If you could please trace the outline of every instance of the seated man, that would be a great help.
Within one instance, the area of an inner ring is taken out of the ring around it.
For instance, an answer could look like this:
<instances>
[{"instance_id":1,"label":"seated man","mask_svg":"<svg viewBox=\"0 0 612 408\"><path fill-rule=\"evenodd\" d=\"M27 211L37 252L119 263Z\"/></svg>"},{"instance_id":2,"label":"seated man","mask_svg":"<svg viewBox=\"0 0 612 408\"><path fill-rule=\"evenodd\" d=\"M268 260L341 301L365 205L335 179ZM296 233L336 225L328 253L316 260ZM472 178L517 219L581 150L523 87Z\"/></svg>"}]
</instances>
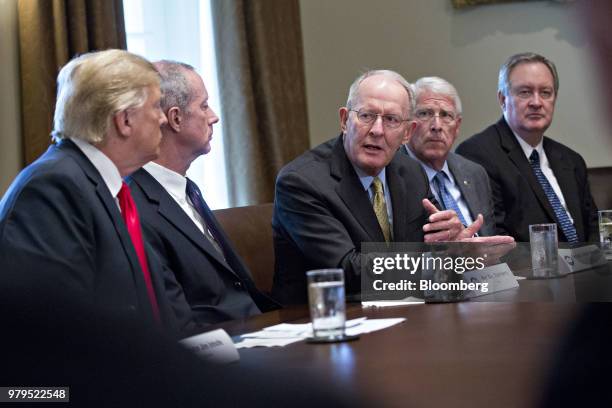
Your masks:
<instances>
[{"instance_id":1,"label":"seated man","mask_svg":"<svg viewBox=\"0 0 612 408\"><path fill-rule=\"evenodd\" d=\"M172 271L183 290L195 321L201 324L210 324L232 319L242 318L278 307L272 300L257 290L248 270L238 255L207 205L197 185L185 176L190 164L199 156L211 152L212 126L220 120L208 104L208 93L200 76L187 64L168 61L154 63L160 74L162 94L161 106L169 121L161 127L163 136L158 158L133 174L130 179L135 201L140 209L145 236L167 268Z\"/></svg>"},{"instance_id":2,"label":"seated man","mask_svg":"<svg viewBox=\"0 0 612 408\"><path fill-rule=\"evenodd\" d=\"M416 106L414 117L416 121L416 127L405 147L405 151L413 158L420 162L427 175L433 193L438 203L444 208L455 210L464 225L470 225L479 213L483 215L484 223L478 234L482 236L495 236L495 224L489 179L483 167L450 151L458 135L462 119L461 101L454 86L443 79L436 77L423 77L414 84Z\"/></svg>"},{"instance_id":3,"label":"seated man","mask_svg":"<svg viewBox=\"0 0 612 408\"><path fill-rule=\"evenodd\" d=\"M56 143L17 176L0 203L0 291L23 291L25 303L29 292L42 288L57 300L63 296L124 315L133 315L137 320L162 322L168 327L175 328L175 317L168 303L158 261L143 243L138 214L128 187L121 179L157 156L161 137L160 126L167 121L159 106L160 97L159 76L152 64L141 57L117 49L84 54L70 61L59 73L53 136Z\"/></svg>"},{"instance_id":4,"label":"seated man","mask_svg":"<svg viewBox=\"0 0 612 408\"><path fill-rule=\"evenodd\" d=\"M590 192L585 161L578 153L544 135L552 121L559 85L559 81L555 65L543 56L531 53L512 55L502 66L499 73L498 98L503 114L499 121L459 145L455 152L482 165L489 175L493 196L497 232L511 235L518 241L529 241L529 224L557 223L559 240L573 243L595 240L597 236L597 209Z\"/></svg>"},{"instance_id":5,"label":"seated man","mask_svg":"<svg viewBox=\"0 0 612 408\"><path fill-rule=\"evenodd\" d=\"M273 292L273 297L285 304L306 302L306 271L313 268L344 268L346 289L349 294L360 292L360 246L362 242L415 242L459 239L472 236L482 224L482 217L478 217L474 224L465 229L453 210L440 211L426 198L431 198L427 177L418 163L398 151L402 143L406 143L415 125L411 121L412 89L405 79L393 71L370 71L359 77L350 88L347 106L339 109L342 135L307 152L284 167L277 178L273 227L276 263Z\"/></svg>"}]
</instances>

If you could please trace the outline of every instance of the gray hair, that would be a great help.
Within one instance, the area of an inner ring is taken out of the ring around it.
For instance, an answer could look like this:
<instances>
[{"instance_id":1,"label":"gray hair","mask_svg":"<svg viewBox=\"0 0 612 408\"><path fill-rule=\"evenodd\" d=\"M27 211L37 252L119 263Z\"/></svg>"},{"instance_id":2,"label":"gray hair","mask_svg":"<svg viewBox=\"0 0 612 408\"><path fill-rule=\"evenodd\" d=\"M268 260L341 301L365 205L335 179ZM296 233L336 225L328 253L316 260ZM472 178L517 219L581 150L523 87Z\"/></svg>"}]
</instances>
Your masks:
<instances>
[{"instance_id":1,"label":"gray hair","mask_svg":"<svg viewBox=\"0 0 612 408\"><path fill-rule=\"evenodd\" d=\"M451 83L441 78L432 76L433 77L424 77L417 80L414 85L415 95L415 104L421 94L427 91L449 97L453 100L456 111L460 117L462 114L462 104L456 89Z\"/></svg>"},{"instance_id":2,"label":"gray hair","mask_svg":"<svg viewBox=\"0 0 612 408\"><path fill-rule=\"evenodd\" d=\"M409 114L410 116L415 106L414 92L413 87L403 76L396 72L391 70L369 70L361 75L351 84L347 100L347 109L353 109L359 97L359 86L363 80L369 77L379 75L386 77L399 83L406 91L409 97Z\"/></svg>"},{"instance_id":3,"label":"gray hair","mask_svg":"<svg viewBox=\"0 0 612 408\"><path fill-rule=\"evenodd\" d=\"M557 95L559 87L559 79L556 67L554 63L543 56L532 52L527 52L525 53L521 53L510 56L500 68L498 80L498 92L500 92L504 95L508 96L510 87L511 86L509 78L512 71L517 65L527 63L543 63L549 70L553 78L555 95Z\"/></svg>"},{"instance_id":4,"label":"gray hair","mask_svg":"<svg viewBox=\"0 0 612 408\"><path fill-rule=\"evenodd\" d=\"M159 75L151 63L144 58L123 50L109 49L109 50L87 53L73 59L60 70L57 81L57 96L52 137L56 141L66 138L78 138L93 143L101 142L109 130L112 118L116 113L130 108L143 106L147 98L147 88L151 86L159 86Z\"/></svg>"},{"instance_id":5,"label":"gray hair","mask_svg":"<svg viewBox=\"0 0 612 408\"><path fill-rule=\"evenodd\" d=\"M183 112L188 113L187 108L193 97L193 93L187 77L186 72L190 71L195 72L194 67L188 64L180 62L168 60L161 60L153 63L161 77L161 104L162 110L166 113L171 107L177 107Z\"/></svg>"}]
</instances>

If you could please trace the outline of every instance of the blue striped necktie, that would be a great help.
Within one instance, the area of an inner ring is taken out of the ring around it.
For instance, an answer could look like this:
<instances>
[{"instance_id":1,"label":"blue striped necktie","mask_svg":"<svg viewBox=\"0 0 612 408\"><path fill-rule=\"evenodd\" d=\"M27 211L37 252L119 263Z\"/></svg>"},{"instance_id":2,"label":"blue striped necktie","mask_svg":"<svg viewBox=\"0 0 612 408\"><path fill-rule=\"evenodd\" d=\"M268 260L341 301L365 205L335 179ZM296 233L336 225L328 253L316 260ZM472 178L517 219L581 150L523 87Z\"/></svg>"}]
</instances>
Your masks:
<instances>
[{"instance_id":1,"label":"blue striped necktie","mask_svg":"<svg viewBox=\"0 0 612 408\"><path fill-rule=\"evenodd\" d=\"M450 209L455 211L463 225L468 226L461 211L457 203L452 196L448 190L447 191L445 180L448 176L444 172L440 171L433 177L433 181L436 189L444 207L444 209Z\"/></svg>"},{"instance_id":2,"label":"blue striped necktie","mask_svg":"<svg viewBox=\"0 0 612 408\"><path fill-rule=\"evenodd\" d=\"M216 233L211 228L213 227L209 213L209 210L205 204L200 190L196 184L187 177L186 193L194 207L201 217L205 236L217 251L225 258L224 252L219 241L216 237Z\"/></svg>"},{"instance_id":3,"label":"blue striped necktie","mask_svg":"<svg viewBox=\"0 0 612 408\"><path fill-rule=\"evenodd\" d=\"M553 209L556 219L568 242L573 243L577 243L578 241L576 230L569 217L560 200L554 191L548 180L541 170L539 153L534 149L530 156L529 160L535 176L544 191L547 198Z\"/></svg>"}]
</instances>

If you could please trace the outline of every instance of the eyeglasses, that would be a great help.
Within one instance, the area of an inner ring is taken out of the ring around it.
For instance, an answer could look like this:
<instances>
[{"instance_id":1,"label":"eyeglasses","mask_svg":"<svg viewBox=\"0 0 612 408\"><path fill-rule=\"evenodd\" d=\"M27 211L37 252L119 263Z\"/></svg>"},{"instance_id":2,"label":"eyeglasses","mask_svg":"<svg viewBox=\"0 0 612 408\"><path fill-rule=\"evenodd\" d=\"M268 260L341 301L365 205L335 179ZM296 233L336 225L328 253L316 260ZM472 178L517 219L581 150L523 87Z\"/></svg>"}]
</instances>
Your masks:
<instances>
[{"instance_id":1,"label":"eyeglasses","mask_svg":"<svg viewBox=\"0 0 612 408\"><path fill-rule=\"evenodd\" d=\"M416 118L421 121L431 121L434 117L438 117L443 123L448 124L452 123L456 120L456 115L455 113L443 110L440 110L439 113L435 113L433 109L417 109L415 113Z\"/></svg>"},{"instance_id":2,"label":"eyeglasses","mask_svg":"<svg viewBox=\"0 0 612 408\"><path fill-rule=\"evenodd\" d=\"M398 128L402 123L410 119L402 119L400 116L392 114L379 114L372 112L367 111L357 110L350 109L350 111L355 112L359 121L365 124L372 124L376 121L379 116L382 118L383 126L390 129Z\"/></svg>"}]
</instances>

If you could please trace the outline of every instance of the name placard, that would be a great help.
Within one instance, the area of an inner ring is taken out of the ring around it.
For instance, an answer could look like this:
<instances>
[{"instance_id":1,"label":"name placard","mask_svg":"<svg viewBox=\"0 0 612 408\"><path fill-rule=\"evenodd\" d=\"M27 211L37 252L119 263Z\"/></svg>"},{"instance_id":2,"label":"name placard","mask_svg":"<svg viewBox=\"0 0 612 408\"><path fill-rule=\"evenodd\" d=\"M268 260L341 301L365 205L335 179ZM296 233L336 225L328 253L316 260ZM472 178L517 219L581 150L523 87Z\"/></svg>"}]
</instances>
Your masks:
<instances>
[{"instance_id":1,"label":"name placard","mask_svg":"<svg viewBox=\"0 0 612 408\"><path fill-rule=\"evenodd\" d=\"M477 269L465 272L463 275L463 280L472 283L479 283L488 289L485 291L479 290L475 290L467 292L465 298L472 298L502 291L518 287L519 285L517 280L506 263L502 263L488 267L479 270Z\"/></svg>"},{"instance_id":2,"label":"name placard","mask_svg":"<svg viewBox=\"0 0 612 408\"><path fill-rule=\"evenodd\" d=\"M564 249L558 249L559 263L559 272L563 275L568 274L606 264L607 262L606 258L602 250L595 245L588 245L583 247Z\"/></svg>"},{"instance_id":3,"label":"name placard","mask_svg":"<svg viewBox=\"0 0 612 408\"><path fill-rule=\"evenodd\" d=\"M204 333L181 340L179 343L195 353L204 360L219 364L224 364L240 360L238 352L230 337L225 330L221 329L216 330Z\"/></svg>"}]
</instances>

